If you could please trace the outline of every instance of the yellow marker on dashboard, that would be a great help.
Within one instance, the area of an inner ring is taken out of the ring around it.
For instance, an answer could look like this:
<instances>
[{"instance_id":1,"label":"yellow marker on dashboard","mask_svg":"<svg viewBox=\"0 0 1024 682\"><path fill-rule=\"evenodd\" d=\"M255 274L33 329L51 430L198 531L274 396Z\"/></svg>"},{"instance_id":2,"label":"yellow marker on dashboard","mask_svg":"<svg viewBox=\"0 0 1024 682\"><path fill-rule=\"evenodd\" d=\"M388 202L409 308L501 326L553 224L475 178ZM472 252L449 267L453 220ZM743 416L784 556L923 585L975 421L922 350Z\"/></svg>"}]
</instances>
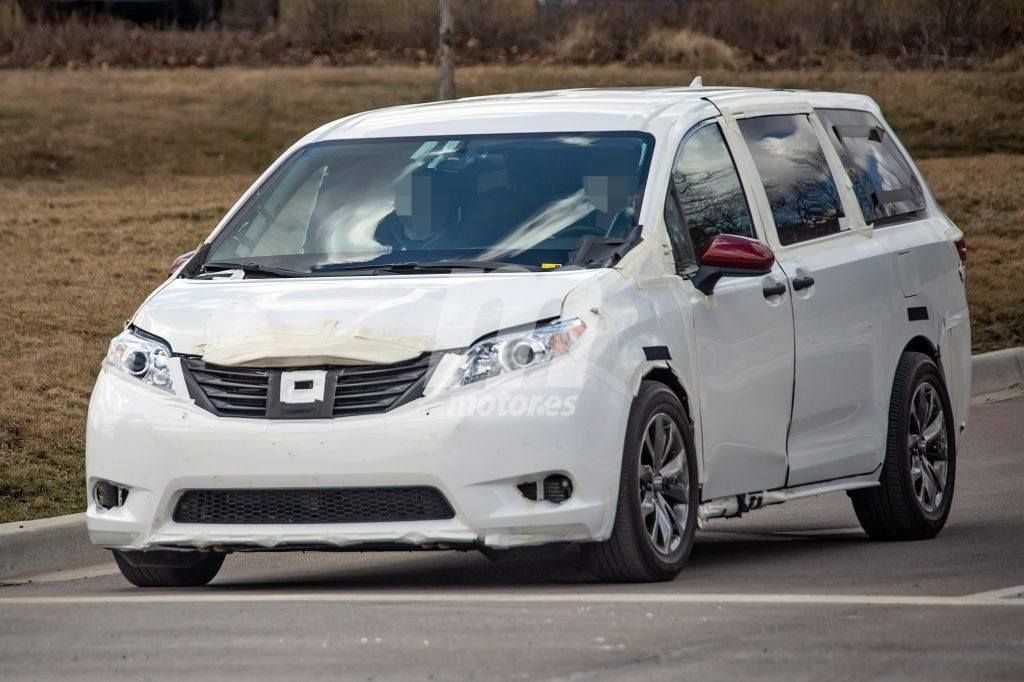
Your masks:
<instances>
[{"instance_id":1,"label":"yellow marker on dashboard","mask_svg":"<svg viewBox=\"0 0 1024 682\"><path fill-rule=\"evenodd\" d=\"M555 263L541 263L540 267L543 270L547 270L559 268L561 264Z\"/></svg>"}]
</instances>

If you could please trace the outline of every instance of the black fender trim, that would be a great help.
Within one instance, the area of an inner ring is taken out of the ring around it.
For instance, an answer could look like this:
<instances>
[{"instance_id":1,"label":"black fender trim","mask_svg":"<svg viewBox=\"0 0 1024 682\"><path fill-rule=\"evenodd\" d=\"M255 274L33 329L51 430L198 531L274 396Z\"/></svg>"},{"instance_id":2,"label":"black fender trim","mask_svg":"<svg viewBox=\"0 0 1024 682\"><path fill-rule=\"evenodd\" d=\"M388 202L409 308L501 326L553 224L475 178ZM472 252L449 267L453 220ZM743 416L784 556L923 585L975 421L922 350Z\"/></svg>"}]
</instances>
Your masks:
<instances>
[{"instance_id":1,"label":"black fender trim","mask_svg":"<svg viewBox=\"0 0 1024 682\"><path fill-rule=\"evenodd\" d=\"M671 355L667 346L649 346L643 348L645 356L648 361L665 360L671 360Z\"/></svg>"}]
</instances>

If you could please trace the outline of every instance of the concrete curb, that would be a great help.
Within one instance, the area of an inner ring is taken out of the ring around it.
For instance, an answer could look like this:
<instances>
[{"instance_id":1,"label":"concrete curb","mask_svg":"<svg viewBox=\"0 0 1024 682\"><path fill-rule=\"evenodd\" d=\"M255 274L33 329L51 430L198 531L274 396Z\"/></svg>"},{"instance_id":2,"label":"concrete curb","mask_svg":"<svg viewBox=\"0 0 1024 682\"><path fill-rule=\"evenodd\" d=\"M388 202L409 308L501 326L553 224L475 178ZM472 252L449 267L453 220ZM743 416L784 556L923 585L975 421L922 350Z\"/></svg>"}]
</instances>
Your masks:
<instances>
[{"instance_id":1,"label":"concrete curb","mask_svg":"<svg viewBox=\"0 0 1024 682\"><path fill-rule=\"evenodd\" d=\"M1024 393L1024 347L1016 347L977 355L972 358L972 395L974 403L987 402Z\"/></svg>"},{"instance_id":2,"label":"concrete curb","mask_svg":"<svg viewBox=\"0 0 1024 682\"><path fill-rule=\"evenodd\" d=\"M0 577L5 579L54 571L61 568L94 565L111 560L108 552L91 544L86 533L84 512L65 516L29 521L0 524ZM975 355L972 360L972 403L984 403L1024 394L1024 346Z\"/></svg>"},{"instance_id":3,"label":"concrete curb","mask_svg":"<svg viewBox=\"0 0 1024 682\"><path fill-rule=\"evenodd\" d=\"M93 545L89 541L85 525L85 513L28 521L0 524L0 579L48 572L64 567L94 565L110 560L110 553Z\"/></svg>"}]
</instances>

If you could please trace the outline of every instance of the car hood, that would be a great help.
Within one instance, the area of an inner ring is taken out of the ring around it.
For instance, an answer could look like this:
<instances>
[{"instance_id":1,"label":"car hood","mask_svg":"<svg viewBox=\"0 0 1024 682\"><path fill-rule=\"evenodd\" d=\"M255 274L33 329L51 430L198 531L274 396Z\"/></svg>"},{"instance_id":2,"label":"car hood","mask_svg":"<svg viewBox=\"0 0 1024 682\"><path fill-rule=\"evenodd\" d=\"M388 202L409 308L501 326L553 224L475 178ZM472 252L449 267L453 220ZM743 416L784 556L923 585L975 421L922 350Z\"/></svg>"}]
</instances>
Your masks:
<instances>
[{"instance_id":1,"label":"car hood","mask_svg":"<svg viewBox=\"0 0 1024 682\"><path fill-rule=\"evenodd\" d=\"M567 293L607 269L540 273L458 273L447 275L417 275L292 279L174 280L151 295L131 321L137 328L166 340L174 353L202 356L209 363L244 366L296 366L326 364L384 364L413 359L426 351L462 349L486 334L558 316Z\"/></svg>"}]
</instances>

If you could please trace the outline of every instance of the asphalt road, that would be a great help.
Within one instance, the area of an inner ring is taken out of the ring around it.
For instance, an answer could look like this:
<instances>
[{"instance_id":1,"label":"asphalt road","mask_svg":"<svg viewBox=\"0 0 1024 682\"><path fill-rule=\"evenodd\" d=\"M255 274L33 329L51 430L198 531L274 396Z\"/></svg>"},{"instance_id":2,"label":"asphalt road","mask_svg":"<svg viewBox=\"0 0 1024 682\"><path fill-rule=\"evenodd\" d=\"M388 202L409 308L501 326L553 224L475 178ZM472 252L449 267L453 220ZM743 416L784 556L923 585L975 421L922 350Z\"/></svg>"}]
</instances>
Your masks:
<instances>
[{"instance_id":1,"label":"asphalt road","mask_svg":"<svg viewBox=\"0 0 1024 682\"><path fill-rule=\"evenodd\" d=\"M959 460L956 496L949 525L936 540L912 543L872 543L861 533L846 497L840 493L762 510L738 520L717 520L699 539L689 566L675 582L655 585L598 585L574 568L574 553L492 564L478 554L441 553L232 555L211 587L179 591L132 589L110 565L37 577L32 583L0 587L0 680L43 679L453 679L672 680L706 678L841 679L1024 679L1024 513L1020 505L1024 470L1024 399L974 408L967 448Z\"/></svg>"}]
</instances>

